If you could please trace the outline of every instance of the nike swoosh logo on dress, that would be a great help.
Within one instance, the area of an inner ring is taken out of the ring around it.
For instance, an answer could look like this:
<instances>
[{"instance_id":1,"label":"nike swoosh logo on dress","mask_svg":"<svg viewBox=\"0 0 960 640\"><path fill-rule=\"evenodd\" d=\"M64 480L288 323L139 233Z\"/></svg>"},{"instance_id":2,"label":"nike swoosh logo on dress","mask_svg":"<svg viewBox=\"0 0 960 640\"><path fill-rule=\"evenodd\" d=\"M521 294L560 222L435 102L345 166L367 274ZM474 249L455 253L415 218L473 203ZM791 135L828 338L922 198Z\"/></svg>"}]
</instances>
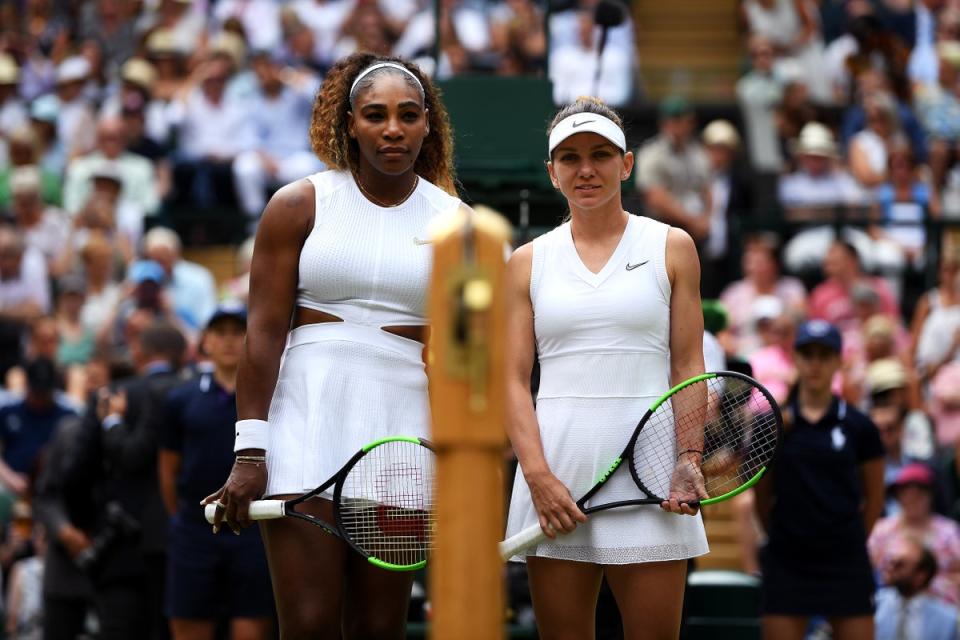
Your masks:
<instances>
[{"instance_id":1,"label":"nike swoosh logo on dress","mask_svg":"<svg viewBox=\"0 0 960 640\"><path fill-rule=\"evenodd\" d=\"M433 243L433 239L421 239L417 237L413 237L413 243L416 245L428 245Z\"/></svg>"},{"instance_id":2,"label":"nike swoosh logo on dress","mask_svg":"<svg viewBox=\"0 0 960 640\"><path fill-rule=\"evenodd\" d=\"M627 263L626 268L627 271L631 271L635 269L648 263L649 261L650 260L646 260L641 262L633 264Z\"/></svg>"}]
</instances>

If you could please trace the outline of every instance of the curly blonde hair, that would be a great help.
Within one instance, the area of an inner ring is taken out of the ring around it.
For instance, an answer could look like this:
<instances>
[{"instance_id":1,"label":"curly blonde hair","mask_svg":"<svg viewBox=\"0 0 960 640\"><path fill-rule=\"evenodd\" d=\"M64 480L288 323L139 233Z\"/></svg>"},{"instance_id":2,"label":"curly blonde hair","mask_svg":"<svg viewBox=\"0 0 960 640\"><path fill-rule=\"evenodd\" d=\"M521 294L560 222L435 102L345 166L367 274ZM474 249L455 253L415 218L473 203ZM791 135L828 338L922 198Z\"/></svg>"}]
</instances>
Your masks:
<instances>
[{"instance_id":1,"label":"curly blonde hair","mask_svg":"<svg viewBox=\"0 0 960 640\"><path fill-rule=\"evenodd\" d=\"M382 57L367 53L355 53L337 62L328 72L314 103L309 133L312 147L317 156L329 167L342 170L347 169L355 174L359 166L359 148L356 140L349 136L347 124L348 114L351 110L351 85L361 72L374 64L388 62L401 65L418 79L423 91L424 106L428 111L429 131L413 167L416 173L452 195L456 195L456 184L453 163L453 136L448 115L436 86L417 66L400 58ZM363 82L381 73L407 76L401 70L384 67L364 78Z\"/></svg>"}]
</instances>

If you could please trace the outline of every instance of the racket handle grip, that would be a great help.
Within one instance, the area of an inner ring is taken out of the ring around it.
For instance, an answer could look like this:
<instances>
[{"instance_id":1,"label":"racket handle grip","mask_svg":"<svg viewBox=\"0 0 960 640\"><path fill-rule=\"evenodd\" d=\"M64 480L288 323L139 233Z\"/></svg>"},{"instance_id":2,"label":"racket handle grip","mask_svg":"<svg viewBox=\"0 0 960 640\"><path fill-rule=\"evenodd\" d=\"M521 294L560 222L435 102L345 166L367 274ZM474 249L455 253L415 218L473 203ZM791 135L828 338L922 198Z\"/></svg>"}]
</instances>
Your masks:
<instances>
[{"instance_id":1,"label":"racket handle grip","mask_svg":"<svg viewBox=\"0 0 960 640\"><path fill-rule=\"evenodd\" d=\"M285 501L281 500L260 500L251 502L249 506L249 515L252 520L263 520L274 519L284 517L285 513L284 507ZM204 514L206 519L209 523L213 523L218 506L212 503L206 505L204 509Z\"/></svg>"},{"instance_id":2,"label":"racket handle grip","mask_svg":"<svg viewBox=\"0 0 960 640\"><path fill-rule=\"evenodd\" d=\"M499 552L502 560L505 562L520 552L537 545L548 538L538 523L522 531L499 543Z\"/></svg>"}]
</instances>

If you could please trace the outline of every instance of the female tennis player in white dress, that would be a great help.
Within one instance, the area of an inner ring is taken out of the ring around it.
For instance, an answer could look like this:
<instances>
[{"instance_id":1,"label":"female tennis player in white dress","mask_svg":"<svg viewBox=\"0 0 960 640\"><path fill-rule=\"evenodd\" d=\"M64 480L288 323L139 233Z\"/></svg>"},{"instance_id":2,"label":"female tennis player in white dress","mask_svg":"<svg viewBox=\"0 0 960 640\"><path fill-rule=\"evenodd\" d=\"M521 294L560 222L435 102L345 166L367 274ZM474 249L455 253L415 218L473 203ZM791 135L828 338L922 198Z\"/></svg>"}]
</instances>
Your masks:
<instances>
[{"instance_id":1,"label":"female tennis player in white dress","mask_svg":"<svg viewBox=\"0 0 960 640\"><path fill-rule=\"evenodd\" d=\"M668 504L617 509L596 514L588 520L575 503L619 455L646 409L675 383L704 371L699 261L693 240L683 231L622 210L620 184L629 177L634 164L617 114L597 100L583 97L559 112L551 125L548 168L552 182L567 198L571 220L517 250L509 262L508 430L519 464L509 511L507 537L538 522L550 539L526 553L530 585L539 634L545 640L593 638L596 603L602 578L606 578L618 604L627 638L676 638L679 632L687 559L708 552L701 515L683 501L695 500L700 454L689 450L679 455L675 468L662 471L673 480ZM628 474L618 472L603 489L603 502L640 497ZM536 352L540 362L540 384L534 408L530 390L530 374Z\"/></svg>"},{"instance_id":2,"label":"female tennis player in white dress","mask_svg":"<svg viewBox=\"0 0 960 640\"><path fill-rule=\"evenodd\" d=\"M249 525L248 502L261 497L291 498L321 485L364 445L389 435L428 436L429 408L423 352L426 295L433 252L426 240L431 220L462 205L453 194L452 138L444 108L432 83L415 65L357 53L336 64L327 75L316 100L310 134L313 147L330 170L283 187L267 205L257 235L252 263L247 343L238 381L237 460L224 487L204 501L220 505L215 529L222 521L232 528ZM290 518L261 522L283 638L403 638L412 576L376 569L339 539L308 523ZM299 507L332 523L331 500L318 498Z\"/></svg>"}]
</instances>

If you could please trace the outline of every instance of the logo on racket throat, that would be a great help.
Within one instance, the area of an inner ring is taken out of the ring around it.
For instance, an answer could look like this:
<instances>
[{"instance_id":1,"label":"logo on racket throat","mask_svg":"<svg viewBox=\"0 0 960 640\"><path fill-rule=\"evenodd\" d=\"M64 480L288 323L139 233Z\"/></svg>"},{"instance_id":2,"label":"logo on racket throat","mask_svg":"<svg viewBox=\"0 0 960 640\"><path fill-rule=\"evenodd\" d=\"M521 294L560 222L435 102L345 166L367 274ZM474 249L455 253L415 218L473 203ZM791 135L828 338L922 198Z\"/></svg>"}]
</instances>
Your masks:
<instances>
[{"instance_id":1,"label":"logo on racket throat","mask_svg":"<svg viewBox=\"0 0 960 640\"><path fill-rule=\"evenodd\" d=\"M604 483L617 468L618 468L622 461L623 458L617 457L613 462L608 469L607 469L601 474L597 480L597 484Z\"/></svg>"}]
</instances>

